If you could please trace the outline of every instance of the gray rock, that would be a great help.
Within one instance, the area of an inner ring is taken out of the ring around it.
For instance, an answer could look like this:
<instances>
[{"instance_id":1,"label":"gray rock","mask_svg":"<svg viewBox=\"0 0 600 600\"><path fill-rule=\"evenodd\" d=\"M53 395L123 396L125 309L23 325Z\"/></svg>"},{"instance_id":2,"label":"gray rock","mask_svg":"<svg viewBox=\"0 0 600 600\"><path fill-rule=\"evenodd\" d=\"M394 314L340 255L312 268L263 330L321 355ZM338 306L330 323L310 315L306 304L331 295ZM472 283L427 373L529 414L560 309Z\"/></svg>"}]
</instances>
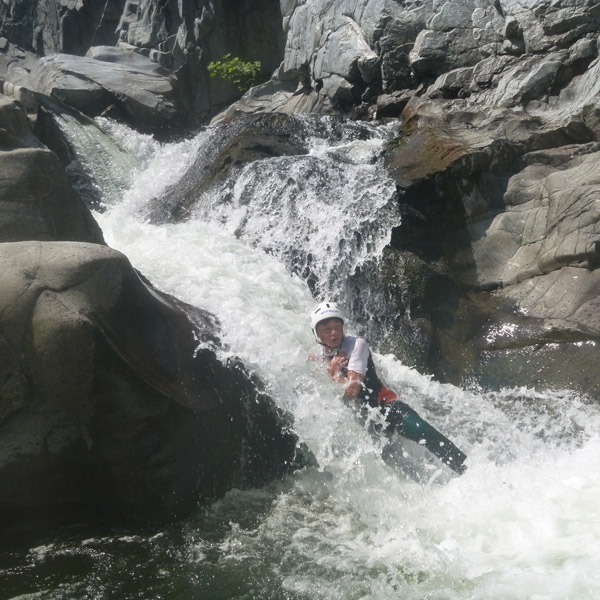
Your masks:
<instances>
[{"instance_id":1,"label":"gray rock","mask_svg":"<svg viewBox=\"0 0 600 600\"><path fill-rule=\"evenodd\" d=\"M102 242L102 235L98 226L85 206L74 194L60 162L55 154L47 149L31 148L22 148L0 153L0 163L3 175L0 185L0 242L11 242L29 240L65 240Z\"/></svg>"},{"instance_id":2,"label":"gray rock","mask_svg":"<svg viewBox=\"0 0 600 600\"><path fill-rule=\"evenodd\" d=\"M515 106L525 104L528 100L543 97L549 93L566 58L565 53L555 53L542 58L534 58L521 62L513 68L505 71L503 75L499 78L497 88L490 103L494 105L505 106Z\"/></svg>"},{"instance_id":3,"label":"gray rock","mask_svg":"<svg viewBox=\"0 0 600 600\"><path fill-rule=\"evenodd\" d=\"M0 80L0 131L2 136L0 143L2 148L7 149L18 147L42 147L39 141L33 134L32 129L33 125L26 106L37 109L37 102L31 93L24 89L9 83Z\"/></svg>"},{"instance_id":4,"label":"gray rock","mask_svg":"<svg viewBox=\"0 0 600 600\"><path fill-rule=\"evenodd\" d=\"M242 95L236 86L229 82L209 77L207 69L210 62L220 60L227 54L250 62L261 61L262 73L267 76L275 70L281 62L284 43L281 14L278 0L241 0L233 4L228 0L219 0L212 2L188 2L168 3L158 9L155 0L138 0L134 2L126 2L118 28L119 39L171 70L175 74L176 104L183 122L193 130Z\"/></svg>"},{"instance_id":5,"label":"gray rock","mask_svg":"<svg viewBox=\"0 0 600 600\"><path fill-rule=\"evenodd\" d=\"M551 387L574 387L597 398L600 394L600 379L584 370L593 363L600 332L595 302L600 290L596 271L600 262L596 175L600 158L596 132L580 120L591 97L578 94L580 113L561 111L561 120L548 110L543 118L505 107L476 112L466 101L426 101L414 97L404 112L412 114L405 130L411 133L390 157L390 165L405 193L407 215L396 234L392 262L407 261L403 253L420 252L423 244L446 263L438 272L427 271L424 265L417 265L411 307L427 307L411 314L425 336L435 340L433 353L421 359L439 376L457 382L472 376L486 385L537 385ZM424 297L439 278L445 290L432 308ZM577 82L589 92L593 80ZM567 362L575 360L578 366L572 371Z\"/></svg>"},{"instance_id":6,"label":"gray rock","mask_svg":"<svg viewBox=\"0 0 600 600\"><path fill-rule=\"evenodd\" d=\"M102 233L90 213L73 191L58 157L44 146L32 133L32 125L22 104L0 94L0 166L3 176L0 181L0 242L10 242L30 240L62 240L103 242Z\"/></svg>"},{"instance_id":7,"label":"gray rock","mask_svg":"<svg viewBox=\"0 0 600 600\"><path fill-rule=\"evenodd\" d=\"M376 51L379 39L384 39L389 28L399 27L404 31L411 31L411 23L418 19L420 11L404 10L387 0L355 0L351 3L338 1L287 4L285 8L287 40L282 69L284 73L308 73L308 78L305 85L311 88L318 88L323 85L326 96L336 105L344 107L351 103L358 103L367 86L375 84L381 87L382 77L381 73L383 56ZM401 55L386 62L386 71L391 73L397 71L397 61L407 62Z\"/></svg>"},{"instance_id":8,"label":"gray rock","mask_svg":"<svg viewBox=\"0 0 600 600\"><path fill-rule=\"evenodd\" d=\"M474 67L464 67L445 73L437 78L435 82L427 90L427 96L433 98L440 97L444 98L463 97L468 96L469 85L473 78Z\"/></svg>"},{"instance_id":9,"label":"gray rock","mask_svg":"<svg viewBox=\"0 0 600 600\"><path fill-rule=\"evenodd\" d=\"M474 6L470 2L450 1L439 3L440 9L428 20L428 29L440 31L446 31L458 28L466 29L471 27L472 23L472 16L474 13Z\"/></svg>"},{"instance_id":10,"label":"gray rock","mask_svg":"<svg viewBox=\"0 0 600 600\"><path fill-rule=\"evenodd\" d=\"M142 524L167 521L187 514L197 503L215 498L234 486L259 486L305 463L299 452L289 417L280 412L269 398L258 392L261 383L249 376L240 363L219 361L218 325L210 315L160 293L144 283L123 255L103 245L102 233L86 207L74 193L58 157L31 134L31 120L21 103L0 95L0 160L3 176L0 188L0 471L0 528L17 538L81 520Z\"/></svg>"},{"instance_id":11,"label":"gray rock","mask_svg":"<svg viewBox=\"0 0 600 600\"><path fill-rule=\"evenodd\" d=\"M107 52L103 48L96 54L104 60L60 54L42 58L31 73L30 80L31 87L38 92L57 99L79 110L85 114L93 116L100 114L113 105L118 107L127 121L141 129L158 131L174 127L176 120L176 113L173 101L173 86L170 78L148 59L138 54L124 50Z\"/></svg>"},{"instance_id":12,"label":"gray rock","mask_svg":"<svg viewBox=\"0 0 600 600\"><path fill-rule=\"evenodd\" d=\"M222 112L217 115L211 120L210 124L215 125L230 121L237 116L244 114L267 113L281 113L300 114L317 113L326 114L333 111L328 98L322 93L312 90L305 89L294 80L279 80L274 78L267 82L254 87L244 94L241 99Z\"/></svg>"},{"instance_id":13,"label":"gray rock","mask_svg":"<svg viewBox=\"0 0 600 600\"><path fill-rule=\"evenodd\" d=\"M460 69L474 67L474 81L465 77L442 94L462 98L481 91L481 75L493 65L494 78L487 79L483 89L493 88L503 103L519 105L535 98L544 99L549 87L563 82L567 62L564 56L556 59L556 52L571 49L575 43L600 31L597 7L589 8L584 0L575 1L561 9L508 0L501 3L480 0L409 3L364 0L342 5L334 2L285 3L287 40L283 71L288 74L304 72L311 88L323 81L325 96L347 104L352 97L355 104L363 101L367 86L389 92L416 88L421 82L428 86L433 78L446 77ZM374 66L379 65L380 73L370 70L370 79L354 76L349 65L360 63L359 53ZM530 55L534 73L524 66L520 69L503 58L521 55ZM336 35L344 30L344 49L328 52L329 47L335 47ZM482 104L497 102L487 94L471 99ZM439 93L445 84L440 79L431 94ZM591 61L592 50L590 40L586 44L586 55ZM344 27L343 19L352 19L353 27Z\"/></svg>"},{"instance_id":14,"label":"gray rock","mask_svg":"<svg viewBox=\"0 0 600 600\"><path fill-rule=\"evenodd\" d=\"M197 503L215 498L232 487L258 486L300 465L294 434L282 429L290 424L267 397L257 392L255 382L235 363L222 364L216 355L215 325L209 315L193 310L194 324L187 318L176 301L146 286L122 254L98 244L47 242L0 243L0 496L0 524L4 532L23 531L86 519L102 518L106 522L144 524L169 520L187 514Z\"/></svg>"},{"instance_id":15,"label":"gray rock","mask_svg":"<svg viewBox=\"0 0 600 600\"><path fill-rule=\"evenodd\" d=\"M368 114L381 93L412 92L460 69L474 67L474 79L457 81L441 95L465 98L483 104L496 101L489 96L494 91L506 105L547 99L547 82L554 93L582 72L582 63L593 59L594 45L600 31L600 8L584 0L574 0L564 5L518 1L464 0L398 2L394 0L316 0L309 2L286 0L243 0L235 12L225 0L199 5L187 1L157 8L156 0L109 1L102 13L97 7L66 2L53 14L48 0L42 0L37 8L29 1L9 9L2 5L0 33L7 39L9 49L16 44L39 54L62 53L83 54L91 48L105 44L97 58L112 61L111 52L121 56L115 63L125 65L125 49L134 63L142 55L149 63L166 68L172 76L170 91L157 91L149 82L136 82L150 93L128 101L121 119L156 109L155 94L165 101L163 118L172 123L171 108L177 113L176 122L192 128L226 108L240 95L232 84L208 77L206 65L228 53L246 60L261 60L265 73L274 73L275 82L295 82L303 92L287 94L288 102L282 102L279 84L272 91L277 97L270 100L265 87L258 94L262 110L289 112L300 110L348 111L362 106L358 114ZM71 98L81 107L85 96L92 111L113 103L127 87L124 82L105 86L99 75L90 84L68 79L65 73L64 82L73 87ZM532 63L533 73L501 59L525 55ZM245 98L234 110L255 111L257 100ZM572 57L555 62L554 53L562 51L572 52ZM492 67L494 76L482 87L480 77ZM8 78L22 84L22 72ZM14 56L4 67L15 69ZM440 93L439 80L431 94Z\"/></svg>"},{"instance_id":16,"label":"gray rock","mask_svg":"<svg viewBox=\"0 0 600 600\"><path fill-rule=\"evenodd\" d=\"M92 44L114 44L117 40L115 31L123 5L122 0L110 0L103 2L81 2L69 0L21 0L17 2L1 2L0 7L0 31L14 44L39 56L61 52L78 55L83 55Z\"/></svg>"}]
</instances>

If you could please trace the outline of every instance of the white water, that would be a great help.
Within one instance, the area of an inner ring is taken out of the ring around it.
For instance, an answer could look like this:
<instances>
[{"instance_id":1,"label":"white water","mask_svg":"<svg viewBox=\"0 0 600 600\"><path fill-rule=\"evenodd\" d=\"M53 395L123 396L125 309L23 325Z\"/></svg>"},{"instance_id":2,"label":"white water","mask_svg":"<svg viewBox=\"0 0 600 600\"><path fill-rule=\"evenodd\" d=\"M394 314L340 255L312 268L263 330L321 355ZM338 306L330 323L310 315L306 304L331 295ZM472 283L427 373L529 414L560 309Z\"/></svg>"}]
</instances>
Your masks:
<instances>
[{"instance_id":1,"label":"white water","mask_svg":"<svg viewBox=\"0 0 600 600\"><path fill-rule=\"evenodd\" d=\"M314 302L305 283L291 275L276 255L263 252L256 240L235 238L234 228L196 219L182 224L155 226L140 220L146 199L180 176L202 139L159 148L150 140L132 136L129 143L143 156L143 167L122 202L97 217L109 245L123 251L134 265L160 288L219 316L228 348L264 379L278 404L293 413L298 433L315 455L320 467L295 476L289 485L269 491L232 492L212 509L225 531L216 541L191 520L176 555L186 581L169 587L169 598L252 598L454 600L595 600L600 597L600 416L597 407L584 404L574 393L521 390L482 393L440 384L401 364L391 356L376 355L377 366L389 384L406 395L409 403L467 453L469 469L462 477L453 477L429 463L425 469L433 482L418 484L381 460L382 443L372 438L340 402L340 391L307 357L313 348L307 315ZM140 583L136 598L156 597ZM164 566L161 581L174 577L173 567ZM360 178L360 161L349 165ZM409 446L405 449L418 456L418 448ZM318 235L314 244L325 243Z\"/></svg>"}]
</instances>

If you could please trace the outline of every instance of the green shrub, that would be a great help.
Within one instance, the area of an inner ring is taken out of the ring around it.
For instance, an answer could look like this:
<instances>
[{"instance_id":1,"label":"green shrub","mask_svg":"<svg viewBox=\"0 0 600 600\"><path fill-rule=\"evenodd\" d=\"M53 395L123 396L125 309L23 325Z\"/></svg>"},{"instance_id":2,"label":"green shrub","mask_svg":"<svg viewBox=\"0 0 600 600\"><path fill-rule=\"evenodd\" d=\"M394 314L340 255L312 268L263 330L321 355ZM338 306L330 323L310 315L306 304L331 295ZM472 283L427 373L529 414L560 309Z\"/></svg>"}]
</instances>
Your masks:
<instances>
[{"instance_id":1,"label":"green shrub","mask_svg":"<svg viewBox=\"0 0 600 600\"><path fill-rule=\"evenodd\" d=\"M250 62L243 61L237 57L232 58L230 54L226 54L221 60L212 62L208 66L208 71L211 77L216 77L228 81L236 86L239 90L243 92L256 85L264 80L261 75L261 65L260 61Z\"/></svg>"}]
</instances>

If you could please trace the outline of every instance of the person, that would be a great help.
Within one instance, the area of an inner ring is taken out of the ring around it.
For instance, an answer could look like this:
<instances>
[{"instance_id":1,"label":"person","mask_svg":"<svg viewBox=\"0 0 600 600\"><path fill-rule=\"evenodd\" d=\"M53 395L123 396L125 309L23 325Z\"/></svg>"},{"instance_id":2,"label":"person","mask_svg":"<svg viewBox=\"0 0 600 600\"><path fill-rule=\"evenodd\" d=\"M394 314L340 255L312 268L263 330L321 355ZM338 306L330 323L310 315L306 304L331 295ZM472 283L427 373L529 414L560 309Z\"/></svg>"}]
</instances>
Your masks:
<instances>
[{"instance_id":1,"label":"person","mask_svg":"<svg viewBox=\"0 0 600 600\"><path fill-rule=\"evenodd\" d=\"M398 398L397 394L386 386L378 376L368 344L364 338L344 334L345 319L338 305L332 302L322 302L313 309L310 316L311 328L316 341L321 347L320 355L314 356L325 362L328 375L333 380L345 386L344 399L379 409L384 413L387 424L386 431L388 435L396 432L408 439L422 444L445 464L460 475L466 470L465 461L467 457L461 450L426 421L420 417L418 413Z\"/></svg>"}]
</instances>

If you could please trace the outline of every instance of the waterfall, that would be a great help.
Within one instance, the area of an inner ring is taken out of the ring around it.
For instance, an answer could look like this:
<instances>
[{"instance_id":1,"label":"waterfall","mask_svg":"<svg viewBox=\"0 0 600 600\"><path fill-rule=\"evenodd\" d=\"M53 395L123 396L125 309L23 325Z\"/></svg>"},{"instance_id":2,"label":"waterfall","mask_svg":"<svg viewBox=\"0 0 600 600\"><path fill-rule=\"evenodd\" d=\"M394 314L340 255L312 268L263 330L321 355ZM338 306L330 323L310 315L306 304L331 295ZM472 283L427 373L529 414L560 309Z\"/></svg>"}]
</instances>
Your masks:
<instances>
[{"instance_id":1,"label":"waterfall","mask_svg":"<svg viewBox=\"0 0 600 600\"><path fill-rule=\"evenodd\" d=\"M272 254L285 264L290 272L304 277L317 297L345 301L345 282L367 263L373 263L389 242L392 227L400 221L394 183L385 172L380 159L387 129L364 126L359 137L353 124L343 125L335 143L328 142L332 117L322 117L320 129L314 126L314 117L296 117L306 126L310 126L311 139L309 152L305 155L285 156L253 161L232 172L227 179L206 193L198 203L193 217L204 222L219 224L229 233L247 244Z\"/></svg>"},{"instance_id":2,"label":"waterfall","mask_svg":"<svg viewBox=\"0 0 600 600\"><path fill-rule=\"evenodd\" d=\"M132 182L133 174L138 163L134 154L101 128L105 126L110 132L111 122L102 118L94 121L65 106L60 107L46 98L44 104L52 110L56 123L69 143L72 160L66 169L76 190L97 208L102 208L118 201ZM131 136L124 135L122 140L127 141ZM136 136L136 139L143 139L143 136Z\"/></svg>"},{"instance_id":3,"label":"waterfall","mask_svg":"<svg viewBox=\"0 0 600 600\"><path fill-rule=\"evenodd\" d=\"M272 158L244 168L209 192L190 219L178 224L154 225L145 218L146 201L182 176L207 134L179 143L160 145L113 124L110 131L135 159L136 168L126 193L96 216L110 245L120 250L158 287L191 304L211 311L221 320L226 348L259 374L278 405L292 413L298 434L314 453L319 465L260 490L234 491L182 524L145 535L77 538L73 536L11 558L23 567L2 571L9 595L29 598L26 579L32 574L43 580L44 590L35 598L118 598L346 600L350 599L467 600L596 599L600 593L600 485L596 474L600 456L600 413L571 391L537 391L532 389L468 390L437 382L400 363L393 355L373 355L383 378L434 425L468 453L468 471L459 478L445 472L439 464L425 461L417 444L396 442L398 451L423 471L419 482L404 468L382 460L383 446L340 400L340 390L307 355L314 349L307 318L316 295L330 295L365 264L373 269L398 217L394 207L394 189L379 164L379 152L387 130L373 126L365 140L348 137L329 145L325 135L316 136L306 157ZM317 278L309 284L304 277L306 266ZM332 124L323 117L323 132Z\"/></svg>"}]
</instances>

